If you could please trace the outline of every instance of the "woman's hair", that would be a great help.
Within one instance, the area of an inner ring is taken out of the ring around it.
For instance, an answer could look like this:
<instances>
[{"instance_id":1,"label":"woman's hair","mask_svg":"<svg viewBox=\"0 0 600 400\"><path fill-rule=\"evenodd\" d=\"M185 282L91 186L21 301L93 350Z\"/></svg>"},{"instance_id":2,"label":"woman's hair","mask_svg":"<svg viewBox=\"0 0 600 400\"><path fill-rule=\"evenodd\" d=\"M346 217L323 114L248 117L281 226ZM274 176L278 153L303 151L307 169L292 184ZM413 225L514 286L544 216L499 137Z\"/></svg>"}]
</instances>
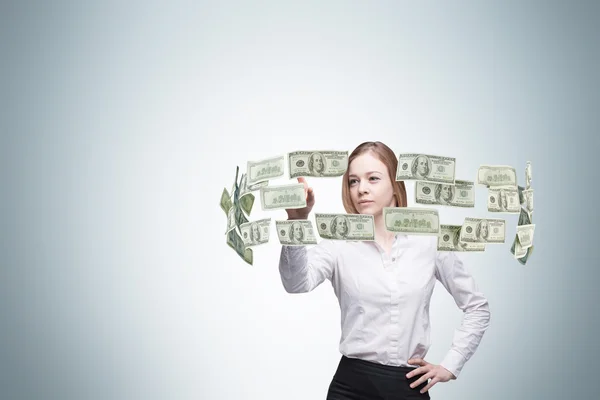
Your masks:
<instances>
[{"instance_id":1,"label":"woman's hair","mask_svg":"<svg viewBox=\"0 0 600 400\"><path fill-rule=\"evenodd\" d=\"M357 157L368 152L372 152L374 156L380 160L388 168L388 174L392 184L394 198L396 207L407 207L407 196L404 181L395 181L395 175L397 170L398 160L394 152L386 145L381 142L378 141L374 142L364 142L354 149L350 155L348 161L348 167L343 177L342 188L342 199L345 210L349 214L359 214L351 200L349 178L349 167L353 160Z\"/></svg>"}]
</instances>

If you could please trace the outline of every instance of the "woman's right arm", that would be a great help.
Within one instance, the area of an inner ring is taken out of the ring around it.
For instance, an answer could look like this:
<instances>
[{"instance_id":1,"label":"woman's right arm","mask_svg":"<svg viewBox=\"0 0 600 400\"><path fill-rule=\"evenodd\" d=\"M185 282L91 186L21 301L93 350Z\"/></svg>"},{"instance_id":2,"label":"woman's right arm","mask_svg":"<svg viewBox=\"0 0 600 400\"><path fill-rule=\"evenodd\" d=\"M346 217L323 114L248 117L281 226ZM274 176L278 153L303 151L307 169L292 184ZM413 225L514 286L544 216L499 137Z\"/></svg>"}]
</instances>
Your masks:
<instances>
[{"instance_id":1,"label":"woman's right arm","mask_svg":"<svg viewBox=\"0 0 600 400\"><path fill-rule=\"evenodd\" d=\"M332 279L336 261L333 251L333 243L323 240L317 245L308 249L307 246L291 246L283 245L281 252L279 264L279 270L284 288L289 293L303 293L310 292L326 279Z\"/></svg>"},{"instance_id":2,"label":"woman's right arm","mask_svg":"<svg viewBox=\"0 0 600 400\"><path fill-rule=\"evenodd\" d=\"M303 293L311 291L326 279L332 279L334 269L336 261L334 254L334 244L325 240L315 246L307 250L307 246L291 246L283 245L280 256L279 267L282 282L285 289L288 293ZM305 179L301 177L297 181L304 184L307 206L300 209L287 209L288 220L298 219L307 220L311 210L315 203L314 192L308 185Z\"/></svg>"}]
</instances>

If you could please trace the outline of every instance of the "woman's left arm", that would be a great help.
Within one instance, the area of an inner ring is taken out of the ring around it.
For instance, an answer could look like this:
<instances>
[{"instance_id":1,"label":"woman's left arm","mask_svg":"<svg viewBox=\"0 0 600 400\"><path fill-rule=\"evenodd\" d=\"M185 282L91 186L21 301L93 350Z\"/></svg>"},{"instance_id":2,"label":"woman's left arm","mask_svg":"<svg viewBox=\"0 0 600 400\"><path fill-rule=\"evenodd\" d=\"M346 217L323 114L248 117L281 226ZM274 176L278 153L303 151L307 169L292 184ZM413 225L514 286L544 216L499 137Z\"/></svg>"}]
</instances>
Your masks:
<instances>
[{"instance_id":1,"label":"woman's left arm","mask_svg":"<svg viewBox=\"0 0 600 400\"><path fill-rule=\"evenodd\" d=\"M409 364L414 364L422 366L410 372L410 377L420 374L424 374L419 380L414 382L410 387L416 387L430 378L432 379L422 392L429 390L435 383L457 378L465 364L475 352L479 345L485 331L489 327L490 315L488 301L478 289L474 279L464 266L462 260L453 252L438 251L436 255L436 277L453 297L458 307L465 313L460 327L455 332L451 348L439 365L431 364L421 359L414 359L408 360Z\"/></svg>"},{"instance_id":2,"label":"woman's left arm","mask_svg":"<svg viewBox=\"0 0 600 400\"><path fill-rule=\"evenodd\" d=\"M438 251L436 257L436 277L453 297L456 304L464 313L461 325L455 332L451 348L441 363L443 367L449 370L457 378L464 365L476 351L485 332L489 325L490 315L488 300L478 288L472 276L466 269L462 261L455 252Z\"/></svg>"}]
</instances>

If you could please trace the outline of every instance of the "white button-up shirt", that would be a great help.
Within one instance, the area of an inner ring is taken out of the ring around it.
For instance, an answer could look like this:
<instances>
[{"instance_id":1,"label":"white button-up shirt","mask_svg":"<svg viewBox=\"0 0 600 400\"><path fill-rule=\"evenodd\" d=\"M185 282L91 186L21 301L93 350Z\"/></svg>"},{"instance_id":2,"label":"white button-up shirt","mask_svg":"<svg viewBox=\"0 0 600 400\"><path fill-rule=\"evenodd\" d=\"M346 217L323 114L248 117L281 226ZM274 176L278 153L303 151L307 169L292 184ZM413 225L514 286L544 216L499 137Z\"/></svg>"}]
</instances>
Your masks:
<instances>
[{"instance_id":1,"label":"white button-up shirt","mask_svg":"<svg viewBox=\"0 0 600 400\"><path fill-rule=\"evenodd\" d=\"M451 348L440 364L458 377L464 365L475 352L489 323L490 313L487 300L477 288L473 278L464 267L460 258L453 252L437 251L437 236L428 236L396 234L390 256L376 242L362 241L353 242L325 240L314 246L282 246L279 268L284 289L290 293L303 293L311 291L326 279L331 281L341 309L341 336L339 350L344 355L386 365L409 366L407 361L412 358L425 358L430 346L430 329L429 306L436 280L440 281L453 297L457 305L464 313L462 324L455 332Z\"/></svg>"}]
</instances>

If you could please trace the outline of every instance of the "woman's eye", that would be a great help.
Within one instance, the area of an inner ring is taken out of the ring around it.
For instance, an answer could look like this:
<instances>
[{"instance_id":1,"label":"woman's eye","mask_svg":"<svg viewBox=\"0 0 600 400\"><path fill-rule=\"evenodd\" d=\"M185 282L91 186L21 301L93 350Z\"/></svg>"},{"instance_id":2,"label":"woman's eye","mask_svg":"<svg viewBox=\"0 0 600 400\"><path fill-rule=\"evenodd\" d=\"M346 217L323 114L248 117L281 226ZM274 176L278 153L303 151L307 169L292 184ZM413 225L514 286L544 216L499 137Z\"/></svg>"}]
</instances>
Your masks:
<instances>
[{"instance_id":1,"label":"woman's eye","mask_svg":"<svg viewBox=\"0 0 600 400\"><path fill-rule=\"evenodd\" d=\"M349 182L350 185L354 184L355 182L356 184L356 180L355 179L351 179Z\"/></svg>"},{"instance_id":2,"label":"woman's eye","mask_svg":"<svg viewBox=\"0 0 600 400\"><path fill-rule=\"evenodd\" d=\"M380 178L376 177L372 177L369 179L374 179L378 180Z\"/></svg>"}]
</instances>

